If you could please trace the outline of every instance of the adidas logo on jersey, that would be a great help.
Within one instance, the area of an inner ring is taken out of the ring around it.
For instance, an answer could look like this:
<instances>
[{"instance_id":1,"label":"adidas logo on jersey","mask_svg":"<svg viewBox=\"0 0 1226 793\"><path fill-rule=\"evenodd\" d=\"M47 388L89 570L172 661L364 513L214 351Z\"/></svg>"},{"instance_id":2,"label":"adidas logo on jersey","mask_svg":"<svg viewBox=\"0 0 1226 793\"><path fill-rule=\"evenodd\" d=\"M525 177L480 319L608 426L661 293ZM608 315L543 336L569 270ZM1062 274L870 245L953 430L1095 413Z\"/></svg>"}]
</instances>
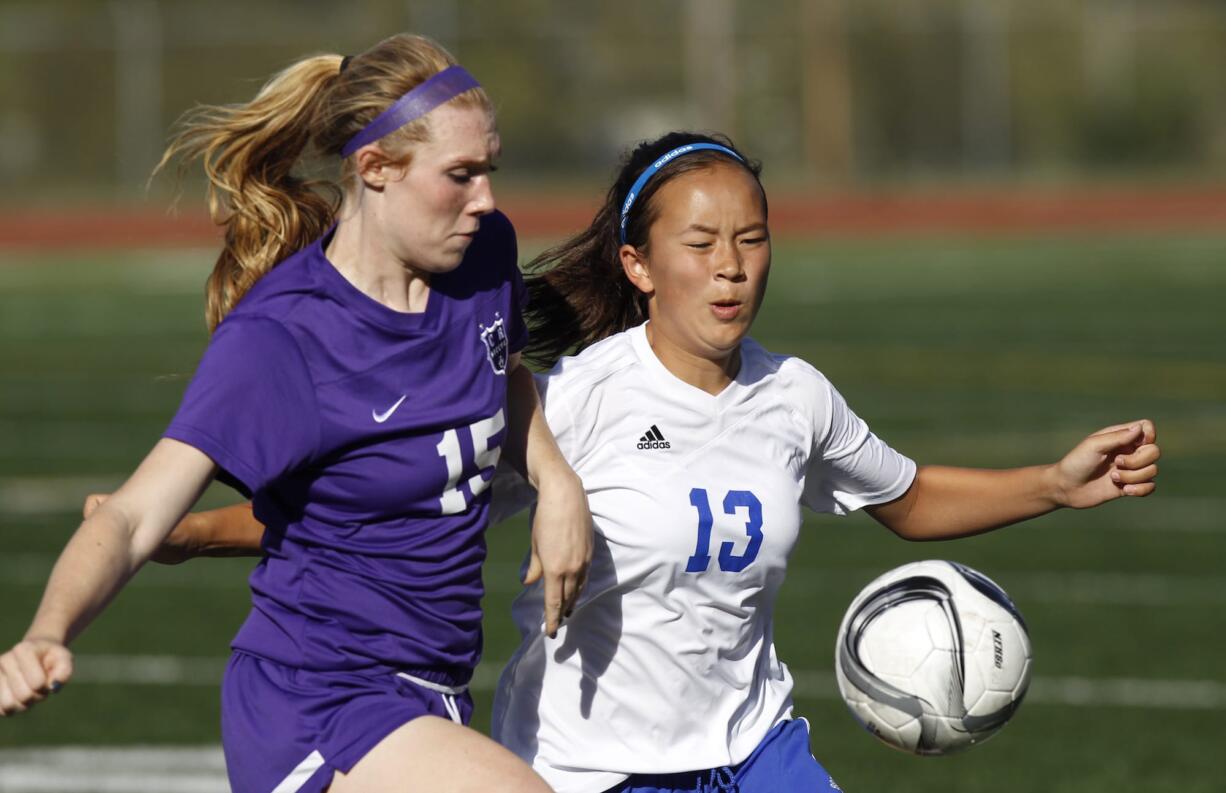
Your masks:
<instances>
[{"instance_id":1,"label":"adidas logo on jersey","mask_svg":"<svg viewBox=\"0 0 1226 793\"><path fill-rule=\"evenodd\" d=\"M642 436L637 444L637 448L641 450L650 449L667 449L671 448L670 443L666 440L657 426L653 424L650 428L647 433Z\"/></svg>"}]
</instances>

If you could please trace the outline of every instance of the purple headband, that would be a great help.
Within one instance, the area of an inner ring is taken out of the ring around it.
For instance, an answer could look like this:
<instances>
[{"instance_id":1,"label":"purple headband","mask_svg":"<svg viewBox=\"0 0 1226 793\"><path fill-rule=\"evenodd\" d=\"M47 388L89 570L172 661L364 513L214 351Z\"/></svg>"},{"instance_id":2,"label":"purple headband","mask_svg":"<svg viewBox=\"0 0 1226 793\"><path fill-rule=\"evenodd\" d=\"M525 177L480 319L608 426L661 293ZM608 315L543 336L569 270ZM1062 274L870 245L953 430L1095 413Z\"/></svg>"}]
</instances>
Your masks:
<instances>
[{"instance_id":1,"label":"purple headband","mask_svg":"<svg viewBox=\"0 0 1226 793\"><path fill-rule=\"evenodd\" d=\"M342 158L348 157L363 146L376 141L414 120L423 116L438 106L466 91L480 86L475 78L461 66L453 65L437 73L411 90L390 106L346 143L341 152Z\"/></svg>"}]
</instances>

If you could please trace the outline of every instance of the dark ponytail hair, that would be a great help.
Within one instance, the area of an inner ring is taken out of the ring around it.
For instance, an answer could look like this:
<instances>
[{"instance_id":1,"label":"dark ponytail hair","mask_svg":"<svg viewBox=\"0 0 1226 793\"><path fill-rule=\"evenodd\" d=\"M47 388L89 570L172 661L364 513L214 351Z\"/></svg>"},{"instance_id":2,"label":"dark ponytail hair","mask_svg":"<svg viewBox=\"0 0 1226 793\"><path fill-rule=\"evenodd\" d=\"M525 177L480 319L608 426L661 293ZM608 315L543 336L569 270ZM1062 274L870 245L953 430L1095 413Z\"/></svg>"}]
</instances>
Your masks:
<instances>
[{"instance_id":1,"label":"dark ponytail hair","mask_svg":"<svg viewBox=\"0 0 1226 793\"><path fill-rule=\"evenodd\" d=\"M760 183L761 164L744 156L726 136L675 131L636 146L623 160L618 175L588 229L537 256L527 265L529 302L526 318L533 331L524 356L536 365L549 367L562 355L574 353L609 336L642 323L647 317L647 298L625 277L620 260L620 208L636 178L652 163L671 150L692 143L716 143L741 154L741 162L719 151L703 150L677 157L660 169L641 190L630 211L626 228L626 243L647 252L650 228L660 213L654 198L661 187L677 176L711 167L717 163L740 165Z\"/></svg>"}]
</instances>

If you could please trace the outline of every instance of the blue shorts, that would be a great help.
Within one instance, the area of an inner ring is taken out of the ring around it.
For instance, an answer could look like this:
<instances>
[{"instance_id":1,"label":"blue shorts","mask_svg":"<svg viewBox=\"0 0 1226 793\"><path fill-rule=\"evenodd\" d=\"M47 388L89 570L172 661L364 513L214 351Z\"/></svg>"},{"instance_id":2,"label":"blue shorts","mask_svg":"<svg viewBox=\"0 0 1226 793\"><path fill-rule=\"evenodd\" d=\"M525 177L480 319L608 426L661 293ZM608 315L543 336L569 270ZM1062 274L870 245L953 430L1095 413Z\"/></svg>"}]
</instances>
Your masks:
<instances>
[{"instance_id":1,"label":"blue shorts","mask_svg":"<svg viewBox=\"0 0 1226 793\"><path fill-rule=\"evenodd\" d=\"M222 739L232 793L320 793L328 788L336 771L345 773L389 734L418 716L433 715L466 724L472 715L472 700L466 691L402 673L316 672L287 667L240 652L233 653L222 684Z\"/></svg>"},{"instance_id":2,"label":"blue shorts","mask_svg":"<svg viewBox=\"0 0 1226 793\"><path fill-rule=\"evenodd\" d=\"M825 793L842 791L829 774L810 753L808 723L803 718L784 722L773 728L745 761L735 766L662 775L636 774L606 793Z\"/></svg>"}]
</instances>

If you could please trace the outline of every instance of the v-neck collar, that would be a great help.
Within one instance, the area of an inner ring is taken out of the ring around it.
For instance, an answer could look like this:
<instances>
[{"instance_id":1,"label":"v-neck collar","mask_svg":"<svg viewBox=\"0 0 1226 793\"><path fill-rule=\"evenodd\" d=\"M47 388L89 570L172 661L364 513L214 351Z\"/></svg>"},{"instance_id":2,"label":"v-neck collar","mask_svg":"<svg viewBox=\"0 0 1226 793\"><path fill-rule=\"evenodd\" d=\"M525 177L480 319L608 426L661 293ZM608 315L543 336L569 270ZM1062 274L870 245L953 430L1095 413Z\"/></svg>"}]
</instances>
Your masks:
<instances>
[{"instance_id":1,"label":"v-neck collar","mask_svg":"<svg viewBox=\"0 0 1226 793\"><path fill-rule=\"evenodd\" d=\"M736 401L742 393L748 381L745 378L749 363L746 359L743 345L740 366L736 376L717 394L713 395L704 390L685 381L669 370L660 360L651 346L646 333L648 321L627 331L638 358L664 388L689 402L697 402L716 412L722 411L724 407Z\"/></svg>"}]
</instances>

